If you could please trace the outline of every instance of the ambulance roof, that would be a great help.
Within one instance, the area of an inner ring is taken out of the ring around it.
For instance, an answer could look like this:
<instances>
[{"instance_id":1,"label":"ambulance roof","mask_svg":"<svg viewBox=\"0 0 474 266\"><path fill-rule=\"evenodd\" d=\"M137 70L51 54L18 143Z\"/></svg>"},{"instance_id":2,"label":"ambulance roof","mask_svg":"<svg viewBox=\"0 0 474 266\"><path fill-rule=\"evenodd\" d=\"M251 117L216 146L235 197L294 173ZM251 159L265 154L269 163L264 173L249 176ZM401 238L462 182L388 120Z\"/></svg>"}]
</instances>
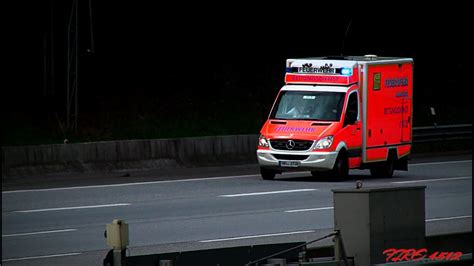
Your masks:
<instances>
[{"instance_id":1,"label":"ambulance roof","mask_svg":"<svg viewBox=\"0 0 474 266\"><path fill-rule=\"evenodd\" d=\"M358 68L364 68L370 65L393 64L398 64L413 63L413 59L409 58L385 57L379 57L375 55L367 55L363 56L336 56L314 57L294 59L287 59L286 64L285 84L309 84L332 85L349 85L360 81Z\"/></svg>"},{"instance_id":2,"label":"ambulance roof","mask_svg":"<svg viewBox=\"0 0 474 266\"><path fill-rule=\"evenodd\" d=\"M334 60L353 61L365 61L384 60L392 60L401 59L403 58L393 57L380 57L373 55L368 55L364 56L332 56L316 57L302 58L300 59L317 60Z\"/></svg>"},{"instance_id":3,"label":"ambulance roof","mask_svg":"<svg viewBox=\"0 0 474 266\"><path fill-rule=\"evenodd\" d=\"M296 58L288 59L288 61L292 61L296 63L295 61L321 61L339 63L342 66L346 66L358 63L370 62L395 61L414 61L410 58L392 57L381 57L374 55L367 55L363 56L330 56L316 57L300 58Z\"/></svg>"}]
</instances>

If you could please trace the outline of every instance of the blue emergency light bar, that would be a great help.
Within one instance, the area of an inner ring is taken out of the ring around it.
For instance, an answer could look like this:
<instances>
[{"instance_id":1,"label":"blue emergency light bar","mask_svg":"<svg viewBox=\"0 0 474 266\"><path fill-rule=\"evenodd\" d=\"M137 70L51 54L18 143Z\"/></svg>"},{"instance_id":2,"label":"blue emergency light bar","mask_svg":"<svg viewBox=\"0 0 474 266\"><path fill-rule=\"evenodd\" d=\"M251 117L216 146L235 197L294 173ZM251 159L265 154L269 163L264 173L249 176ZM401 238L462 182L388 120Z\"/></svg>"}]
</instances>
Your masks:
<instances>
[{"instance_id":1,"label":"blue emergency light bar","mask_svg":"<svg viewBox=\"0 0 474 266\"><path fill-rule=\"evenodd\" d=\"M334 74L338 75L351 76L353 73L353 69L351 68L346 68L342 67L344 68L335 68L335 73L331 73ZM300 73L298 69L300 68L296 67L286 67L286 73L290 73L309 74L332 74L330 73Z\"/></svg>"},{"instance_id":2,"label":"blue emergency light bar","mask_svg":"<svg viewBox=\"0 0 474 266\"><path fill-rule=\"evenodd\" d=\"M348 76L352 75L352 68L341 68L340 74L341 73L342 75L346 75Z\"/></svg>"}]
</instances>

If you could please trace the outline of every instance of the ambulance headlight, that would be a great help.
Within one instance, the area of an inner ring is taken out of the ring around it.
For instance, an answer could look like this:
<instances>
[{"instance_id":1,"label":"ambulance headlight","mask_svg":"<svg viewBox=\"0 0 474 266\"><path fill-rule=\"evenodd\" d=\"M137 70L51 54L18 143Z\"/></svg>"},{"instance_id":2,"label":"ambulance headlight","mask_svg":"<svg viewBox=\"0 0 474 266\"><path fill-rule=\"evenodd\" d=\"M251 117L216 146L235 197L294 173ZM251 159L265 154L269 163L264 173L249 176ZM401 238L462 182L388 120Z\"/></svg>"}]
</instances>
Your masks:
<instances>
[{"instance_id":1,"label":"ambulance headlight","mask_svg":"<svg viewBox=\"0 0 474 266\"><path fill-rule=\"evenodd\" d=\"M269 146L269 140L262 135L261 134L259 138L258 145L261 147L268 148Z\"/></svg>"},{"instance_id":2,"label":"ambulance headlight","mask_svg":"<svg viewBox=\"0 0 474 266\"><path fill-rule=\"evenodd\" d=\"M333 141L333 136L328 136L319 140L316 144L315 149L326 149L330 147L332 145Z\"/></svg>"}]
</instances>

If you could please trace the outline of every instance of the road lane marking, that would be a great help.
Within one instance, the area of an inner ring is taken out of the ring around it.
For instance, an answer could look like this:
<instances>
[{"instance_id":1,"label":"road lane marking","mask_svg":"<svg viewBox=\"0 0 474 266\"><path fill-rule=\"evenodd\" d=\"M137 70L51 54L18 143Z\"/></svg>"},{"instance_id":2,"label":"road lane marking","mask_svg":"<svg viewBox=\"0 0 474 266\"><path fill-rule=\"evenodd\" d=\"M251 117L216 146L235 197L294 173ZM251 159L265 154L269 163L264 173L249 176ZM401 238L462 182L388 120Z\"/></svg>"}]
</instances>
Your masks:
<instances>
[{"instance_id":1,"label":"road lane marking","mask_svg":"<svg viewBox=\"0 0 474 266\"><path fill-rule=\"evenodd\" d=\"M437 162L419 163L409 164L409 166L421 166L434 165L451 164L461 163L472 162L472 160L458 160L460 161L455 161Z\"/></svg>"},{"instance_id":2,"label":"road lane marking","mask_svg":"<svg viewBox=\"0 0 474 266\"><path fill-rule=\"evenodd\" d=\"M56 188L34 189L18 190L6 191L2 191L2 194L18 193L33 192L61 191L62 190L87 189L96 188L119 187L128 186L147 185L158 184L175 183L186 182L194 182L214 180L221 180L238 178L255 177L260 177L260 174L250 174L248 175L236 175L232 176L210 177L202 178L184 179L172 180L152 181L144 182L124 183L116 184L96 185L84 186L62 187ZM439 162L421 163L409 164L409 166L436 165L439 164L446 164L461 163L472 162L472 160L464 160L460 161L453 161ZM307 172L290 172L284 174L291 175L303 174Z\"/></svg>"},{"instance_id":3,"label":"road lane marking","mask_svg":"<svg viewBox=\"0 0 474 266\"><path fill-rule=\"evenodd\" d=\"M298 234L311 233L316 232L313 230L310 230L306 231L297 231L293 232L277 233L269 234L255 235L236 237L228 238L214 239L208 240L204 240L198 241L201 243L207 243L214 242L227 241L238 240L247 239L258 238L267 237L278 236L291 235Z\"/></svg>"},{"instance_id":4,"label":"road lane marking","mask_svg":"<svg viewBox=\"0 0 474 266\"><path fill-rule=\"evenodd\" d=\"M296 189L294 190L288 190L276 191L258 192L251 193L233 194L223 195L219 195L219 197L237 197L252 196L267 195L274 194L291 193L304 192L315 191L318 189Z\"/></svg>"},{"instance_id":5,"label":"road lane marking","mask_svg":"<svg viewBox=\"0 0 474 266\"><path fill-rule=\"evenodd\" d=\"M83 253L65 253L63 254L58 254L39 256L28 257L16 258L6 259L2 259L2 262L15 261L26 260L37 259L48 258L57 257L72 256L76 255L80 255Z\"/></svg>"},{"instance_id":6,"label":"road lane marking","mask_svg":"<svg viewBox=\"0 0 474 266\"><path fill-rule=\"evenodd\" d=\"M448 220L463 219L468 218L472 218L472 215L468 215L464 216L449 217L439 218L434 218L425 220L426 222L439 221Z\"/></svg>"},{"instance_id":7,"label":"road lane marking","mask_svg":"<svg viewBox=\"0 0 474 266\"><path fill-rule=\"evenodd\" d=\"M12 212L21 213L28 213L41 212L52 211L69 210L84 209L95 208L114 207L123 206L127 206L132 205L129 203L120 203L116 204L97 205L85 206L65 207L56 208L38 209L28 210L24 210L14 211Z\"/></svg>"},{"instance_id":8,"label":"road lane marking","mask_svg":"<svg viewBox=\"0 0 474 266\"><path fill-rule=\"evenodd\" d=\"M2 239L4 237L8 237L25 236L33 235L44 234L59 233L66 232L70 232L77 231L77 229L62 229L62 230L44 231L36 232L24 233L10 234L2 235Z\"/></svg>"},{"instance_id":9,"label":"road lane marking","mask_svg":"<svg viewBox=\"0 0 474 266\"><path fill-rule=\"evenodd\" d=\"M425 222L439 221L448 220L463 219L468 218L472 218L472 215L467 215L465 216L446 217L438 218L426 219ZM310 211L329 210L334 209L334 207L321 207L319 208L304 209L296 210L290 210L284 211L287 213L303 212Z\"/></svg>"},{"instance_id":10,"label":"road lane marking","mask_svg":"<svg viewBox=\"0 0 474 266\"><path fill-rule=\"evenodd\" d=\"M414 183L429 182L446 181L453 180L457 180L472 179L472 176L466 176L462 177L455 177L445 178L433 179L417 180L405 181L391 182L394 184L405 184Z\"/></svg>"},{"instance_id":11,"label":"road lane marking","mask_svg":"<svg viewBox=\"0 0 474 266\"><path fill-rule=\"evenodd\" d=\"M259 177L261 174L253 174L249 175L228 176L220 177L210 177L200 178L186 179L172 180L152 181L146 182L124 183L119 184L97 185L85 186L63 187L57 188L35 189L21 190L5 191L1 194L19 193L28 192L41 192L52 191L71 190L78 189L101 188L112 187L135 186L140 185L163 184L170 183L191 182L226 179L242 178L251 177Z\"/></svg>"},{"instance_id":12,"label":"road lane marking","mask_svg":"<svg viewBox=\"0 0 474 266\"><path fill-rule=\"evenodd\" d=\"M292 210L288 210L284 212L288 213L292 213L303 212L313 211L328 210L334 209L334 207L322 207L318 208L302 209Z\"/></svg>"}]
</instances>

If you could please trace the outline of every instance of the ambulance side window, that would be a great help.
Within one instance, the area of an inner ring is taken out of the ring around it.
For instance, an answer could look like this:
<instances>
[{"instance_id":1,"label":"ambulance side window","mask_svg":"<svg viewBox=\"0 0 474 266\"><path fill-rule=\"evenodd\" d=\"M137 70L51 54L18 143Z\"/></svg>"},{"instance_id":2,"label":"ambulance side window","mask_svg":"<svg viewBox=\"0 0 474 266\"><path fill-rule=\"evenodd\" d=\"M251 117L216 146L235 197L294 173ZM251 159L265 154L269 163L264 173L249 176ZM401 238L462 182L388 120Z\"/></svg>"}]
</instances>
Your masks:
<instances>
[{"instance_id":1,"label":"ambulance side window","mask_svg":"<svg viewBox=\"0 0 474 266\"><path fill-rule=\"evenodd\" d=\"M347 106L346 113L344 121L344 126L351 125L349 124L353 124L357 121L358 115L358 101L357 92L356 92L349 94L349 97Z\"/></svg>"}]
</instances>

